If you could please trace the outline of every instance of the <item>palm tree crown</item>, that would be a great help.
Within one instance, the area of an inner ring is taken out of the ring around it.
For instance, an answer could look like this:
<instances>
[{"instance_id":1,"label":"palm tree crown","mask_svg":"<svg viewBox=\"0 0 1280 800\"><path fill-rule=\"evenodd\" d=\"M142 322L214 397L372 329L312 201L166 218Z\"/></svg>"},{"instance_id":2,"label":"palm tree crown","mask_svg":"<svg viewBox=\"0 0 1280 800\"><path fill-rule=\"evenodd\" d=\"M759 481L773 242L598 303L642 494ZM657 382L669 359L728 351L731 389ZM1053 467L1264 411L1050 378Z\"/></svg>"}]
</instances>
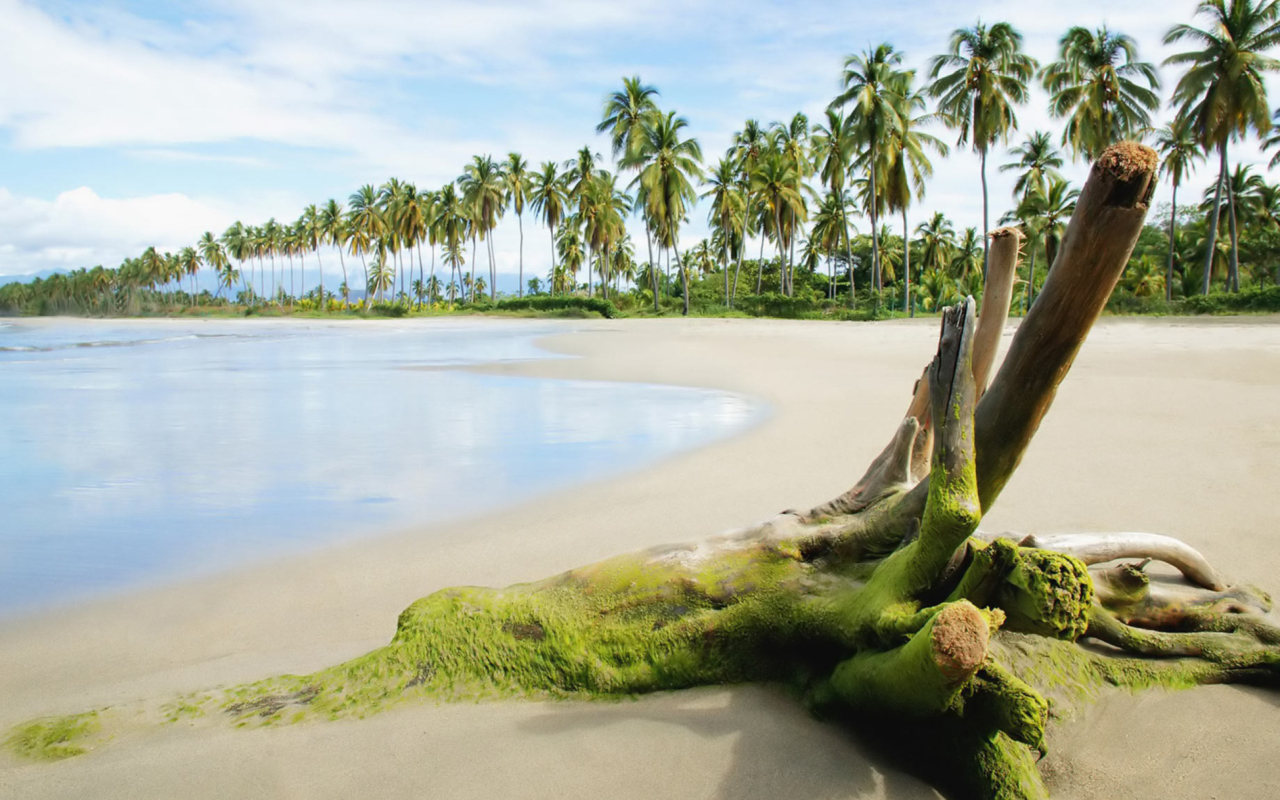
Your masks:
<instances>
[{"instance_id":1,"label":"palm tree crown","mask_svg":"<svg viewBox=\"0 0 1280 800\"><path fill-rule=\"evenodd\" d=\"M1150 125L1151 113L1158 107L1160 81L1153 64L1138 60L1137 44L1130 36L1110 31L1104 26L1095 31L1078 26L1070 28L1060 41L1060 59L1046 66L1042 73L1043 86L1051 93L1050 111L1055 117L1068 119L1061 141L1076 154L1091 162L1110 144L1135 135Z\"/></svg>"}]
</instances>

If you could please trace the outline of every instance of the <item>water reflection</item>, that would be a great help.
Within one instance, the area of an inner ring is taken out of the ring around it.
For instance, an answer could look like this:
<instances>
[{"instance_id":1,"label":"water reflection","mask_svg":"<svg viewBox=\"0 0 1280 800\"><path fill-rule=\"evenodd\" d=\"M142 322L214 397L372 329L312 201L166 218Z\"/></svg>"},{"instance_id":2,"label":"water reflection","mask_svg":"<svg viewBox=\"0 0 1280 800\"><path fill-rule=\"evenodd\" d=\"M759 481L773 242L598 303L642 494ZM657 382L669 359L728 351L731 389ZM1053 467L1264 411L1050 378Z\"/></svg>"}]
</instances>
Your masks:
<instances>
[{"instance_id":1,"label":"water reflection","mask_svg":"<svg viewBox=\"0 0 1280 800\"><path fill-rule=\"evenodd\" d=\"M402 367L441 366L549 356L531 344L546 329L528 324L318 324L238 321L226 322L7 324L0 331L0 614L244 561L271 552L306 547L407 522L435 520L521 499L582 480L610 475L723 436L748 425L758 412L747 400L729 394L661 386L529 379Z\"/></svg>"}]
</instances>

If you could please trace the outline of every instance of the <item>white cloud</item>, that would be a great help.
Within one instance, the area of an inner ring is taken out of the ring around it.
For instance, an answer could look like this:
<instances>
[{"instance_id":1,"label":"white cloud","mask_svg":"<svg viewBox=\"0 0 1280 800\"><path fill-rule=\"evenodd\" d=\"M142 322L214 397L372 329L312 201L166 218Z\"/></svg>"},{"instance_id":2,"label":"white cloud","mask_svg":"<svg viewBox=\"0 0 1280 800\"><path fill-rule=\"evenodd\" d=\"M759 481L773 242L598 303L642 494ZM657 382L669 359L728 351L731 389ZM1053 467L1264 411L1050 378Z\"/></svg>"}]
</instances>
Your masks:
<instances>
[{"instance_id":1,"label":"white cloud","mask_svg":"<svg viewBox=\"0 0 1280 800\"><path fill-rule=\"evenodd\" d=\"M221 231L230 220L226 213L206 203L178 194L122 199L101 198L91 189L82 187L59 195L52 201L13 196L7 189L0 188L0 239L7 244L0 252L0 274L30 273L48 269L69 269L98 264L115 267L124 255L136 255L149 246L171 251L190 244L205 230Z\"/></svg>"}]
</instances>

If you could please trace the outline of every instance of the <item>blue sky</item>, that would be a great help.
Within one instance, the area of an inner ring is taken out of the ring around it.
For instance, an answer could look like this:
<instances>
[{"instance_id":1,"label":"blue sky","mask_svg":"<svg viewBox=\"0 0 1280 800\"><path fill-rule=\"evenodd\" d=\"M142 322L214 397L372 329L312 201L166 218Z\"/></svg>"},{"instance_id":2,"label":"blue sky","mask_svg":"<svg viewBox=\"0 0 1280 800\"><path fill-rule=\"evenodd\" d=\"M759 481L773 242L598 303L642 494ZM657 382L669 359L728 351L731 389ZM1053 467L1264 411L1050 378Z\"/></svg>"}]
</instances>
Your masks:
<instances>
[{"instance_id":1,"label":"blue sky","mask_svg":"<svg viewBox=\"0 0 1280 800\"><path fill-rule=\"evenodd\" d=\"M305 204L345 197L363 183L379 183L393 175L432 189L455 177L471 155L521 152L531 163L568 158L585 143L608 155L608 141L594 133L603 97L635 73L661 91L660 103L685 115L710 161L720 154L745 119L784 120L801 110L815 120L838 89L843 57L885 40L892 42L923 72L928 57L944 50L950 31L977 21L1011 20L1025 35L1028 52L1046 62L1066 27L1107 25L1137 38L1143 58L1158 63L1173 50L1159 43L1170 25L1191 20L1196 0L1039 2L707 2L656 0L642 4L556 0L473 2L258 0L75 3L0 0L0 215L0 275L116 263L150 245L170 250L191 243L204 230L222 231L233 220L295 219ZM977 158L966 151L939 162L927 196L911 213L915 221L941 209L960 227L982 223ZM545 231L526 217L525 267L543 274L551 251ZM501 272L515 272L519 237L512 217L494 238ZM1039 91L1019 114L1020 128L1058 130ZM991 172L992 219L1008 208L1011 181L993 168ZM699 209L683 239L690 245L706 234L705 210ZM1201 167L1181 197L1197 194L1212 175ZM1266 165L1253 145L1238 149L1241 159ZM1081 180L1084 165L1074 165L1068 176ZM1166 96L1177 77L1166 72Z\"/></svg>"}]
</instances>

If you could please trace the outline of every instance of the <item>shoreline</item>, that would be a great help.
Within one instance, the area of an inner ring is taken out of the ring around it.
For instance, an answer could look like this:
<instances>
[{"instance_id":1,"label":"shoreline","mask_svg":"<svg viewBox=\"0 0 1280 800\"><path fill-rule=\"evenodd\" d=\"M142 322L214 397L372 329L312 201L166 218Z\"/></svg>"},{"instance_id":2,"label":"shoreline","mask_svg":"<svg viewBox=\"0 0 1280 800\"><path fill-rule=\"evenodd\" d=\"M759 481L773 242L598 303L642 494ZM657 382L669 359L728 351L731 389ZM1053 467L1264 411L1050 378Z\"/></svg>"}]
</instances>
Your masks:
<instances>
[{"instance_id":1,"label":"shoreline","mask_svg":"<svg viewBox=\"0 0 1280 800\"><path fill-rule=\"evenodd\" d=\"M0 728L42 714L62 713L326 666L386 643L400 609L429 592L454 584L502 585L535 579L628 550L709 536L791 508L822 502L848 488L883 445L907 405L912 384L936 347L936 319L818 325L778 320L574 320L581 333L540 339L538 346L584 358L489 364L477 369L502 374L658 383L741 392L769 404L774 414L735 436L629 473L435 528L430 538L409 530L136 596L114 598L16 625L0 623ZM350 749L343 774L370 793L397 796L448 786L445 796L578 796L767 797L797 789L797 796L933 797L932 790L864 755L837 730L809 720L775 689L745 687L661 695L623 704L529 703L400 707L359 722L308 724L272 731L171 731L171 739L123 742L57 765L18 764L0 755L0 796L10 784L26 796L60 796L90 785L102 796L159 795L179 784L193 757L217 766L196 794L334 795L335 766L321 763ZM1227 573L1278 591L1280 548L1270 540L1276 517L1265 501L1280 475L1280 427L1268 419L1280 396L1280 318L1182 321L1106 317L1093 332L1026 459L983 527L1035 531L1147 529L1182 536ZM1083 719L1065 725L1049 764L1081 798L1140 796L1155 782L1167 797L1207 797L1206 788L1240 797L1280 779L1264 752L1280 731L1275 696L1227 686L1180 693L1109 697ZM1167 768L1183 755L1180 743L1194 743L1197 765L1174 783ZM1217 741L1199 738L1208 708L1226 730ZM247 757L252 786L225 772ZM618 775L636 782L627 792L609 791ZM1159 719L1161 737L1141 736ZM777 724L786 736L755 730Z\"/></svg>"}]
</instances>

